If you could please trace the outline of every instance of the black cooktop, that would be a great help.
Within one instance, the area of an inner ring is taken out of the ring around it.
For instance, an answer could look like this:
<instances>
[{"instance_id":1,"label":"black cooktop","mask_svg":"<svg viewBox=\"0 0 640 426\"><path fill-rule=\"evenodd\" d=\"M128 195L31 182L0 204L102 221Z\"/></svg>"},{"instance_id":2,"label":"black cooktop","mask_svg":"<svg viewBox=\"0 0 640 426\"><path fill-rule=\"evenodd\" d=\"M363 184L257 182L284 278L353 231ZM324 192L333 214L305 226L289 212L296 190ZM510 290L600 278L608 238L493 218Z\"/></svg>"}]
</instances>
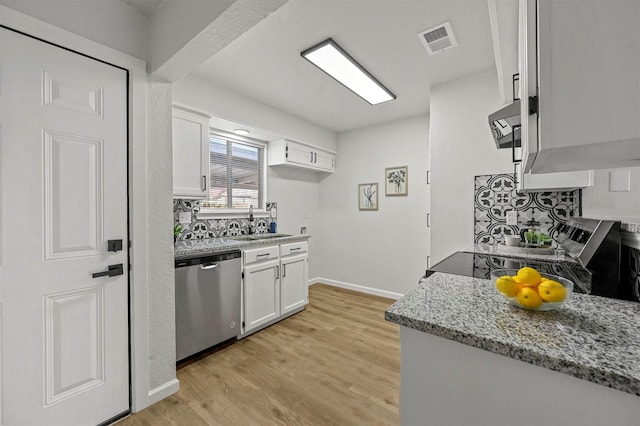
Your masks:
<instances>
[{"instance_id":1,"label":"black cooktop","mask_svg":"<svg viewBox=\"0 0 640 426\"><path fill-rule=\"evenodd\" d=\"M483 253L461 252L456 252L440 262L428 268L426 272L426 276L439 272L471 277L490 279L490 272L495 269L512 268L518 269L525 266L530 266L542 272L566 277L574 282L574 291L581 293L589 293L591 286L591 273L574 262L560 261L551 261L506 257Z\"/></svg>"}]
</instances>

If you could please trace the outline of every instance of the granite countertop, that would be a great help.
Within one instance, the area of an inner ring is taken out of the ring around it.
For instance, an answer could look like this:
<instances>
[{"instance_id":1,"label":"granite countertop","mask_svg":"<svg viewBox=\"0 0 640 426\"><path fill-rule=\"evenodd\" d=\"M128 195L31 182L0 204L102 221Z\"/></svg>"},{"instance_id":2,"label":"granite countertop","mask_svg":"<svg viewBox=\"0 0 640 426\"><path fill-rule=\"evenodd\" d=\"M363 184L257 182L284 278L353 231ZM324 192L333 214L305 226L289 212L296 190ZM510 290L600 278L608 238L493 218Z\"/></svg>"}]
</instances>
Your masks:
<instances>
[{"instance_id":1,"label":"granite countertop","mask_svg":"<svg viewBox=\"0 0 640 426\"><path fill-rule=\"evenodd\" d=\"M311 237L308 235L284 235L281 237L268 238L257 240L238 240L231 237L176 241L174 245L174 254L176 259L188 258L197 255L203 255L232 250L238 250L260 246L273 245L302 241L306 241ZM247 236L238 236L242 238Z\"/></svg>"},{"instance_id":2,"label":"granite countertop","mask_svg":"<svg viewBox=\"0 0 640 426\"><path fill-rule=\"evenodd\" d=\"M640 396L640 303L624 301L574 293L559 310L543 312L522 310L509 304L494 290L492 281L436 272L387 309L384 319L394 323L516 359L521 361L567 374L625 392Z\"/></svg>"}]
</instances>

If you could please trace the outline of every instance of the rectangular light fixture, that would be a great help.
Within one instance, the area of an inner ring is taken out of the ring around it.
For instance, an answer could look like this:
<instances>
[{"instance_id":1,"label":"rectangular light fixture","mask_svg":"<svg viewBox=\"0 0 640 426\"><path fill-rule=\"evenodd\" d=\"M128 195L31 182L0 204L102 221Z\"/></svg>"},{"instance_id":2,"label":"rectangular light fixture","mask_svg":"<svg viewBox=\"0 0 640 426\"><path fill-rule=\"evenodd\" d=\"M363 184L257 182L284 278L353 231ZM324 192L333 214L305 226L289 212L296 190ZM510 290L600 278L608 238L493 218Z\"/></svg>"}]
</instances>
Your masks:
<instances>
[{"instance_id":1,"label":"rectangular light fixture","mask_svg":"<svg viewBox=\"0 0 640 426\"><path fill-rule=\"evenodd\" d=\"M329 38L302 52L300 55L309 61L343 85L372 105L374 105L396 99L395 95L386 88L346 52L332 39Z\"/></svg>"}]
</instances>

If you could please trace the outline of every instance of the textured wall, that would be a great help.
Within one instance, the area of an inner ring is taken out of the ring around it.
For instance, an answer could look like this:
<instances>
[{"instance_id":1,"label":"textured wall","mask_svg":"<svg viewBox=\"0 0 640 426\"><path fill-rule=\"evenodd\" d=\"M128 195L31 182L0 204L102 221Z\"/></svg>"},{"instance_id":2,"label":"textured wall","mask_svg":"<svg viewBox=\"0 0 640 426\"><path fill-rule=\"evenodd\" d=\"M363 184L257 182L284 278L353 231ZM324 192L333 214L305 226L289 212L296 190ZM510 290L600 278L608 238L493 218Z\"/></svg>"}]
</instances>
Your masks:
<instances>
[{"instance_id":1,"label":"textured wall","mask_svg":"<svg viewBox=\"0 0 640 426\"><path fill-rule=\"evenodd\" d=\"M495 71L488 71L457 80L432 88L430 129L431 199L432 226L431 231L431 262L437 262L455 251L463 249L473 243L474 230L473 179L477 175L507 173L512 172L511 151L506 149L500 150L496 149L487 120L488 115L500 107L497 82Z\"/></svg>"},{"instance_id":2,"label":"textured wall","mask_svg":"<svg viewBox=\"0 0 640 426\"><path fill-rule=\"evenodd\" d=\"M171 122L171 84L162 82L149 81L147 95L147 139L153 141L148 152L147 173L149 182L153 183L148 187L147 222L147 251L150 255L148 265L149 362L149 378L151 390L167 383L176 377L175 363L176 359L175 344L175 306L174 302L175 284L173 263L174 259L173 244L171 233L173 227L172 200L172 174L165 171L171 170L172 159Z\"/></svg>"}]
</instances>

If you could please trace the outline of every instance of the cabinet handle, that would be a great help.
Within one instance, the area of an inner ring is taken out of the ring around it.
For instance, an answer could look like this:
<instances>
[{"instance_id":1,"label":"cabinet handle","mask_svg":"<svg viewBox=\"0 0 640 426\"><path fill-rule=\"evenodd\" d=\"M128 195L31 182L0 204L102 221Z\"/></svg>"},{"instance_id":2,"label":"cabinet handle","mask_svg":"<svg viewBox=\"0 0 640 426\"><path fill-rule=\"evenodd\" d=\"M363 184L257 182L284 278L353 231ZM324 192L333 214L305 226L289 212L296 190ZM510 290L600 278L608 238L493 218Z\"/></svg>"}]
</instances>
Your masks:
<instances>
[{"instance_id":1,"label":"cabinet handle","mask_svg":"<svg viewBox=\"0 0 640 426\"><path fill-rule=\"evenodd\" d=\"M426 179L426 183L429 184L430 184L430 172L428 169L426 173L427 174Z\"/></svg>"},{"instance_id":2,"label":"cabinet handle","mask_svg":"<svg viewBox=\"0 0 640 426\"><path fill-rule=\"evenodd\" d=\"M276 274L275 278L276 280L279 279L279 266L276 266L275 271L275 276Z\"/></svg>"},{"instance_id":3,"label":"cabinet handle","mask_svg":"<svg viewBox=\"0 0 640 426\"><path fill-rule=\"evenodd\" d=\"M206 175L203 175L202 178L202 190L205 191L207 190L207 188Z\"/></svg>"},{"instance_id":4,"label":"cabinet handle","mask_svg":"<svg viewBox=\"0 0 640 426\"><path fill-rule=\"evenodd\" d=\"M519 162L523 159L522 158L518 159L516 157L516 148L515 137L516 131L517 129L521 129L521 125L515 125L513 126L512 127L512 135L511 139L512 145L512 162L514 163ZM522 139L522 135L521 133L521 137Z\"/></svg>"},{"instance_id":5,"label":"cabinet handle","mask_svg":"<svg viewBox=\"0 0 640 426\"><path fill-rule=\"evenodd\" d=\"M291 252L296 251L298 251L302 249L299 247L296 248L294 248L290 249Z\"/></svg>"},{"instance_id":6,"label":"cabinet handle","mask_svg":"<svg viewBox=\"0 0 640 426\"><path fill-rule=\"evenodd\" d=\"M285 278L286 274L286 266L284 263L282 266L282 278Z\"/></svg>"},{"instance_id":7,"label":"cabinet handle","mask_svg":"<svg viewBox=\"0 0 640 426\"><path fill-rule=\"evenodd\" d=\"M430 226L430 213L427 213L427 228L431 227Z\"/></svg>"},{"instance_id":8,"label":"cabinet handle","mask_svg":"<svg viewBox=\"0 0 640 426\"><path fill-rule=\"evenodd\" d=\"M270 255L270 253L263 253L265 254L261 254L257 255L257 258L265 257L269 257Z\"/></svg>"},{"instance_id":9,"label":"cabinet handle","mask_svg":"<svg viewBox=\"0 0 640 426\"><path fill-rule=\"evenodd\" d=\"M317 163L317 153L314 153L314 163L318 164Z\"/></svg>"},{"instance_id":10,"label":"cabinet handle","mask_svg":"<svg viewBox=\"0 0 640 426\"><path fill-rule=\"evenodd\" d=\"M312 152L310 152L310 162L313 163L313 157L314 153Z\"/></svg>"}]
</instances>

